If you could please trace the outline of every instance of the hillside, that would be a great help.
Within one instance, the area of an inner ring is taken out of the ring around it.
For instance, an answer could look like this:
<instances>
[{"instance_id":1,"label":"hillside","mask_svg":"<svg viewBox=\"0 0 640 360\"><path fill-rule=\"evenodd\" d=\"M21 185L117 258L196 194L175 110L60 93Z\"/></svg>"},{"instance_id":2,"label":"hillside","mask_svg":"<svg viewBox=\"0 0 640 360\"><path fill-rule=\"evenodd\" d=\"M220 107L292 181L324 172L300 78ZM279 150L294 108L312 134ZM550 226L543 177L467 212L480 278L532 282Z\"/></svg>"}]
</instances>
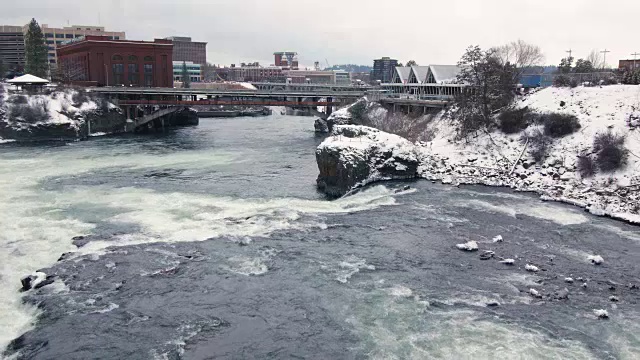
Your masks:
<instances>
[{"instance_id":1,"label":"hillside","mask_svg":"<svg viewBox=\"0 0 640 360\"><path fill-rule=\"evenodd\" d=\"M615 85L602 87L546 88L519 98L516 107L527 108L539 113L555 112L576 115L581 126L577 132L554 140L549 146L546 156L540 161L535 161L529 153L530 149L524 149L523 133L531 133L542 126L533 125L523 132L507 135L497 130L467 140L455 141L455 128L451 121L438 116L430 125L430 130L434 135L433 141L421 145L426 158L424 172L425 177L441 179L454 183L474 183L509 186L518 190L539 192L544 199L566 201L587 208L593 213L610 216L640 223L640 130L638 122L640 117L640 86ZM625 136L625 145L629 152L626 167L610 172L599 172L592 177L581 177L577 170L578 155L591 152L595 135L609 132Z\"/></svg>"}]
</instances>

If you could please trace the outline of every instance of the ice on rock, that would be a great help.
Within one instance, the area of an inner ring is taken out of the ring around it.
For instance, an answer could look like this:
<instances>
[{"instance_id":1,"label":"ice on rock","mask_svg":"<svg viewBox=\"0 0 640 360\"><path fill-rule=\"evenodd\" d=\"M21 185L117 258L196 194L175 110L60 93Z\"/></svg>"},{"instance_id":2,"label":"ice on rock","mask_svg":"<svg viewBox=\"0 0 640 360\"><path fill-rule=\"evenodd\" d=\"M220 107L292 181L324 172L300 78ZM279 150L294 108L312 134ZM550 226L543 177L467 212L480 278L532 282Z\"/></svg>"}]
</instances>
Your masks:
<instances>
[{"instance_id":1,"label":"ice on rock","mask_svg":"<svg viewBox=\"0 0 640 360\"><path fill-rule=\"evenodd\" d=\"M568 283L574 283L574 279L570 277L566 277L564 281Z\"/></svg>"},{"instance_id":2,"label":"ice on rock","mask_svg":"<svg viewBox=\"0 0 640 360\"><path fill-rule=\"evenodd\" d=\"M601 265L604 261L604 259L599 255L592 255L588 257L588 259L592 264L597 265Z\"/></svg>"},{"instance_id":3,"label":"ice on rock","mask_svg":"<svg viewBox=\"0 0 640 360\"><path fill-rule=\"evenodd\" d=\"M502 236L500 235L498 235L491 240L495 243L503 242L504 241Z\"/></svg>"},{"instance_id":4,"label":"ice on rock","mask_svg":"<svg viewBox=\"0 0 640 360\"><path fill-rule=\"evenodd\" d=\"M529 291L529 294L534 297L537 298L542 298L542 295L535 289L531 288Z\"/></svg>"},{"instance_id":5,"label":"ice on rock","mask_svg":"<svg viewBox=\"0 0 640 360\"><path fill-rule=\"evenodd\" d=\"M602 309L595 309L593 311L596 316L601 319L608 319L609 317L608 313L606 310Z\"/></svg>"},{"instance_id":6,"label":"ice on rock","mask_svg":"<svg viewBox=\"0 0 640 360\"><path fill-rule=\"evenodd\" d=\"M461 250L466 251L477 251L478 249L478 245L476 241L469 241L469 242L461 244L457 244L456 247Z\"/></svg>"},{"instance_id":7,"label":"ice on rock","mask_svg":"<svg viewBox=\"0 0 640 360\"><path fill-rule=\"evenodd\" d=\"M539 270L539 268L533 265L527 264L525 266L525 270L531 272L538 272Z\"/></svg>"},{"instance_id":8,"label":"ice on rock","mask_svg":"<svg viewBox=\"0 0 640 360\"><path fill-rule=\"evenodd\" d=\"M500 262L500 263L508 265L514 265L515 261L514 259L505 259L501 261Z\"/></svg>"}]
</instances>

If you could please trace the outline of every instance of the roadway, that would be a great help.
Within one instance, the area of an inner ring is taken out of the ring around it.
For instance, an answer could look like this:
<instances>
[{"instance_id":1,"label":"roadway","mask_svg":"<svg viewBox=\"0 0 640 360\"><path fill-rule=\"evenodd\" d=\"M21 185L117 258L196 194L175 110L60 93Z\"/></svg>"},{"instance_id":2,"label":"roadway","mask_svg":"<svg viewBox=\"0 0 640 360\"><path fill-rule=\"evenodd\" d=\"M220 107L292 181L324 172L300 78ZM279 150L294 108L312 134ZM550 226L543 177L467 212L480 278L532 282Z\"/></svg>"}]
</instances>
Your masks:
<instances>
[{"instance_id":1,"label":"roadway","mask_svg":"<svg viewBox=\"0 0 640 360\"><path fill-rule=\"evenodd\" d=\"M336 91L320 89L315 91L307 90L308 91L266 90L234 90L206 89L158 88L121 87L97 87L93 88L88 88L87 91L92 92L113 95L147 95L152 96L156 95L165 96L196 96L219 97L268 98L326 98L330 97L335 98L358 98L363 96L367 93L364 89L360 91Z\"/></svg>"}]
</instances>

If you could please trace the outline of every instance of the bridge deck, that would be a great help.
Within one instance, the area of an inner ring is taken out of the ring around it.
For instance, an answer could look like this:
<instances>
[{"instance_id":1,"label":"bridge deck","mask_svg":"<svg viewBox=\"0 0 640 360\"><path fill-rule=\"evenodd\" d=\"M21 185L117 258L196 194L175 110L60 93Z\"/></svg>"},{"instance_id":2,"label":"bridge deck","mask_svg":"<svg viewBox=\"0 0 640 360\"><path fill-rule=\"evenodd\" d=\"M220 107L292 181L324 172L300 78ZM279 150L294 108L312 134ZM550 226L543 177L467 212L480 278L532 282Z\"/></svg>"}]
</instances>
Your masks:
<instances>
[{"instance_id":1,"label":"bridge deck","mask_svg":"<svg viewBox=\"0 0 640 360\"><path fill-rule=\"evenodd\" d=\"M92 92L116 95L151 95L194 96L210 96L233 97L267 98L280 97L284 98L289 97L325 97L348 98L357 98L365 95L365 91L336 91L326 90L310 91L312 90L300 91L270 90L230 90L208 89L185 89L163 88L144 88L122 87L98 87L94 88L89 88L88 91Z\"/></svg>"},{"instance_id":2,"label":"bridge deck","mask_svg":"<svg viewBox=\"0 0 640 360\"><path fill-rule=\"evenodd\" d=\"M177 100L148 100L142 99L140 100L120 100L115 103L121 106L150 105L169 106L184 106L207 105L225 105L248 106L280 106L297 107L332 106L339 105L339 102L317 101L287 101L267 99L253 100L201 100L197 101Z\"/></svg>"}]
</instances>

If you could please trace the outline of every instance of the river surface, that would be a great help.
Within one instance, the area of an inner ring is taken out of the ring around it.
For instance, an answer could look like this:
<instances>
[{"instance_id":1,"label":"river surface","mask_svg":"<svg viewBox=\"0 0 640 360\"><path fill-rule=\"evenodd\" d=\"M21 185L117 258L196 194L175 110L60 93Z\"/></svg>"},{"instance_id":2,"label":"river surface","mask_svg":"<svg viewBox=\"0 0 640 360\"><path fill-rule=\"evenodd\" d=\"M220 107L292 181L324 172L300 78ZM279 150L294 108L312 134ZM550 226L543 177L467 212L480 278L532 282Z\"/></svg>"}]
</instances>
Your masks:
<instances>
[{"instance_id":1,"label":"river surface","mask_svg":"<svg viewBox=\"0 0 640 360\"><path fill-rule=\"evenodd\" d=\"M323 140L314 135L312 118L276 115L266 118L203 119L197 127L177 129L161 135L110 137L63 145L0 144L0 347L8 358L45 359L639 359L640 350L640 228L593 216L570 206L542 202L532 196L495 188L446 186L425 181L377 184L344 199L329 201L316 191L315 147ZM20 278L39 269L53 278L53 284L20 293ZM476 240L481 250L470 254L456 249L455 244ZM597 267L586 260L592 253L604 256L605 263ZM592 310L607 309L609 320L597 319ZM495 257L486 261L479 258L483 250L495 251ZM515 258L513 267L500 263L500 258ZM541 269L536 274L524 270L526 263ZM529 289L536 289L543 298L531 297ZM500 234L504 242L491 241Z\"/></svg>"}]
</instances>

